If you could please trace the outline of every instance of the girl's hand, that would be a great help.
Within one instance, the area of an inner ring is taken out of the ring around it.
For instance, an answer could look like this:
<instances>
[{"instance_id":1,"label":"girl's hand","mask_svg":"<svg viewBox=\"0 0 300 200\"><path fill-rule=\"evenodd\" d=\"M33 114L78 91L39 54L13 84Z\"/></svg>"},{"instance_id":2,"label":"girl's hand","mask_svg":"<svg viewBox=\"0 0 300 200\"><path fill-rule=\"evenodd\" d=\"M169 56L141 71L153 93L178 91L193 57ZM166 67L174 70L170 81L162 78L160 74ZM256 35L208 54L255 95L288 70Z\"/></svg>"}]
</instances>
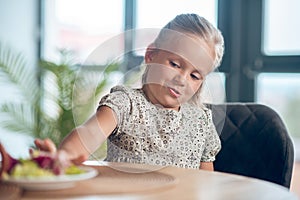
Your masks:
<instances>
[{"instance_id":1,"label":"girl's hand","mask_svg":"<svg viewBox=\"0 0 300 200\"><path fill-rule=\"evenodd\" d=\"M57 166L58 164L59 168L64 168L70 166L71 162L68 155L65 151L57 150L56 146L52 140L48 138L47 138L43 140L41 139L35 139L34 143L38 149L39 154L42 154L50 156L55 160ZM35 151L36 150L30 149L30 150L30 154L33 158Z\"/></svg>"},{"instance_id":2,"label":"girl's hand","mask_svg":"<svg viewBox=\"0 0 300 200\"><path fill-rule=\"evenodd\" d=\"M54 143L51 139L47 138L43 140L39 139L35 139L34 144L35 142L35 144L39 150L47 152L51 154L56 154L56 156L60 163L61 163L64 165L68 165L71 163L78 165L88 159L88 157L82 154L83 155L75 156L70 156L65 150L61 149L57 149Z\"/></svg>"},{"instance_id":3,"label":"girl's hand","mask_svg":"<svg viewBox=\"0 0 300 200\"><path fill-rule=\"evenodd\" d=\"M39 139L35 139L34 144L35 142L35 144L39 150L44 151L51 153L56 153L57 149L54 143L51 139L47 138L43 140Z\"/></svg>"}]
</instances>

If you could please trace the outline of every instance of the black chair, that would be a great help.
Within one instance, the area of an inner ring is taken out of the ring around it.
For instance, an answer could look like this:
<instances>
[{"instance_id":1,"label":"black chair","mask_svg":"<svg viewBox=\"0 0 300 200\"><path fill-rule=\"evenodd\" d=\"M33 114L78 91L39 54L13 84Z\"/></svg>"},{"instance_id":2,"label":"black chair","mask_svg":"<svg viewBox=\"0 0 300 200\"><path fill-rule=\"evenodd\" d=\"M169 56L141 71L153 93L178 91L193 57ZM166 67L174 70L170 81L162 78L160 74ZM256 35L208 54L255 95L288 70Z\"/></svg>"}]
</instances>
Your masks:
<instances>
[{"instance_id":1,"label":"black chair","mask_svg":"<svg viewBox=\"0 0 300 200\"><path fill-rule=\"evenodd\" d=\"M226 172L261 179L279 184L290 189L290 184L292 175L294 160L294 150L292 141L282 120L278 114L272 109L264 105L252 103L229 103L227 104L217 104L219 105L209 104L208 107L213 111L213 120L221 140L222 148L216 158L214 165L215 171Z\"/></svg>"}]
</instances>

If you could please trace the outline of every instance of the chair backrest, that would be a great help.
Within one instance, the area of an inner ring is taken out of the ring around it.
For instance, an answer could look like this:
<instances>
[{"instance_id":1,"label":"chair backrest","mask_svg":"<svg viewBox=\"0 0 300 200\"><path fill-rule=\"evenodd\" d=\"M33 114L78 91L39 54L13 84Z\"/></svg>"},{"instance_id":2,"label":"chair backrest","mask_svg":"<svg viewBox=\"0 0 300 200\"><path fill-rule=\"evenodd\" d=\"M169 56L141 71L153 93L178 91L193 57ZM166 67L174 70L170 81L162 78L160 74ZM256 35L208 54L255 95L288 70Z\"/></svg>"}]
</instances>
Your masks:
<instances>
[{"instance_id":1,"label":"chair backrest","mask_svg":"<svg viewBox=\"0 0 300 200\"><path fill-rule=\"evenodd\" d=\"M293 143L281 118L274 110L267 106L253 103L227 103L229 104L207 105L212 109L213 115L213 120L221 139L222 148L216 158L214 165L215 171L219 171L247 176L265 180L279 184L289 188L293 169L294 153Z\"/></svg>"}]
</instances>

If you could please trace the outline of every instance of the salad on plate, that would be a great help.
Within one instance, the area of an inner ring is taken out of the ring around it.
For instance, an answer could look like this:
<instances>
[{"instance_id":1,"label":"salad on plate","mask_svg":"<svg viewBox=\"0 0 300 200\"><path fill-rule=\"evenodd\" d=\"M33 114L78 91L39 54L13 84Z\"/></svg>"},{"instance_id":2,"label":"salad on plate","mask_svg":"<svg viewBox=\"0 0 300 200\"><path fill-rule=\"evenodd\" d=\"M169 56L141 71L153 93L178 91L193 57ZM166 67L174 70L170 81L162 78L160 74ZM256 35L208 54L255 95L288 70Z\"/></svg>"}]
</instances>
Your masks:
<instances>
[{"instance_id":1,"label":"salad on plate","mask_svg":"<svg viewBox=\"0 0 300 200\"><path fill-rule=\"evenodd\" d=\"M45 152L34 150L30 153L30 158L26 159L17 159L13 158L10 154L8 154L2 144L0 144L0 150L2 159L0 176L1 174L1 179L6 179L9 177L13 177L15 178L20 177L25 178L25 177L29 178L36 177L47 177L63 175L68 175L81 174L85 172L84 170L77 166L73 165L65 166L57 159L55 155Z\"/></svg>"},{"instance_id":2,"label":"salad on plate","mask_svg":"<svg viewBox=\"0 0 300 200\"><path fill-rule=\"evenodd\" d=\"M9 153L7 153L3 145L0 143L1 162L0 179L1 181L18 184L26 189L59 189L74 186L73 182L91 178L96 176L98 173L96 169L86 166L79 166L72 164L67 164L67 165L57 158L57 155L46 152L35 150L31 151L29 159L16 159L12 157Z\"/></svg>"}]
</instances>

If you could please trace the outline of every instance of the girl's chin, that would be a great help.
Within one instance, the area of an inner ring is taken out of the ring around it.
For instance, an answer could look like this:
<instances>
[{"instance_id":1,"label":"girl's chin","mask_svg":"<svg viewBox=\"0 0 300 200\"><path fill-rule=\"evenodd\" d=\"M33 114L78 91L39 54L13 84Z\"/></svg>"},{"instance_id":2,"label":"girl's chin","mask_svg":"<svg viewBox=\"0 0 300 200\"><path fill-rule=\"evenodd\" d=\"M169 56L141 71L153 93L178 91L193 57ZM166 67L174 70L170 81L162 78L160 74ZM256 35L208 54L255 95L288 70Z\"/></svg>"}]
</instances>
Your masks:
<instances>
[{"instance_id":1,"label":"girl's chin","mask_svg":"<svg viewBox=\"0 0 300 200\"><path fill-rule=\"evenodd\" d=\"M180 106L175 107L173 106L165 106L162 108L166 109L171 110L179 111Z\"/></svg>"}]
</instances>

